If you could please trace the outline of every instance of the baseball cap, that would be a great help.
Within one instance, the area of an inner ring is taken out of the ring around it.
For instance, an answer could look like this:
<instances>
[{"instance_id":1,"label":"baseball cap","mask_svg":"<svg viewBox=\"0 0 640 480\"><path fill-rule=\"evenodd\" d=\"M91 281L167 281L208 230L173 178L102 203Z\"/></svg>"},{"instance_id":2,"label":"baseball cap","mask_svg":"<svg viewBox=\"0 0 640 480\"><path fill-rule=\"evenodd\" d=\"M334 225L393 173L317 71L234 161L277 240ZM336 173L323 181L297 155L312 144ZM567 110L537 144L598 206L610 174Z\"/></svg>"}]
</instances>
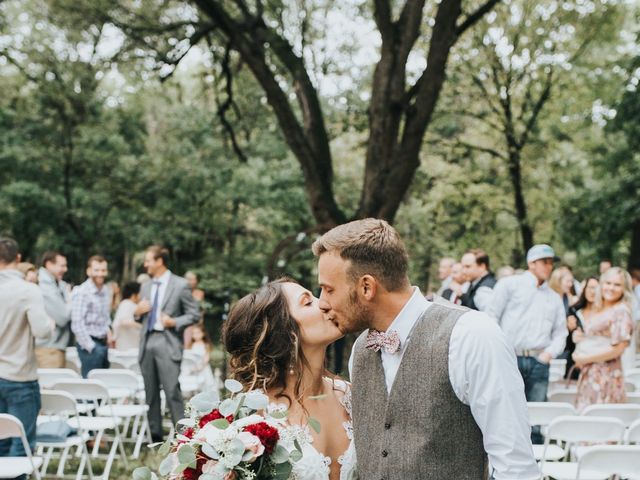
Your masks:
<instances>
[{"instance_id":1,"label":"baseball cap","mask_svg":"<svg viewBox=\"0 0 640 480\"><path fill-rule=\"evenodd\" d=\"M546 244L538 244L531 247L527 253L526 261L529 262L547 258L551 258L555 261L559 260L559 257L556 256L554 251L552 247Z\"/></svg>"}]
</instances>

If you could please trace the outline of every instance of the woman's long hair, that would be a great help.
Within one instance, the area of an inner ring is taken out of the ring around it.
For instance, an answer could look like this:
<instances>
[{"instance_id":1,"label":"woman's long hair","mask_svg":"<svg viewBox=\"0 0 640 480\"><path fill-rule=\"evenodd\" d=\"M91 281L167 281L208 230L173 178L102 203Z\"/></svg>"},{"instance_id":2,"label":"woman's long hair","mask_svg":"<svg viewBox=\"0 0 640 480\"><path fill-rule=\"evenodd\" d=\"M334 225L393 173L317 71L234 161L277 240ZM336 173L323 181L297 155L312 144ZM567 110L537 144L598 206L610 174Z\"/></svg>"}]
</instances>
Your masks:
<instances>
[{"instance_id":1,"label":"woman's long hair","mask_svg":"<svg viewBox=\"0 0 640 480\"><path fill-rule=\"evenodd\" d=\"M584 281L584 285L582 289L581 293L577 301L571 307L574 312L583 309L588 306L589 306L589 302L586 297L586 292L588 285L591 280L595 280L598 284L596 288L596 299L598 294L597 291L599 287L599 279L595 276L588 276Z\"/></svg>"},{"instance_id":2,"label":"woman's long hair","mask_svg":"<svg viewBox=\"0 0 640 480\"><path fill-rule=\"evenodd\" d=\"M300 342L300 331L297 323L291 314L283 288L283 283L295 282L287 277L271 282L239 300L232 308L222 330L222 339L226 349L231 356L230 363L232 377L242 383L246 390L260 388L264 390L279 389L275 396L284 397L292 404L292 399L284 393L289 373L293 373L296 380L294 387L295 400L300 403L304 394L301 390L302 374L308 363L304 356Z\"/></svg>"},{"instance_id":3,"label":"woman's long hair","mask_svg":"<svg viewBox=\"0 0 640 480\"><path fill-rule=\"evenodd\" d=\"M602 282L613 276L618 275L622 278L623 287L624 291L622 296L618 302L626 306L630 313L631 312L633 303L633 293L631 277L627 271L619 267L612 267L600 276L599 286L594 304L595 309L599 311L604 308L604 300L602 296Z\"/></svg>"}]
</instances>

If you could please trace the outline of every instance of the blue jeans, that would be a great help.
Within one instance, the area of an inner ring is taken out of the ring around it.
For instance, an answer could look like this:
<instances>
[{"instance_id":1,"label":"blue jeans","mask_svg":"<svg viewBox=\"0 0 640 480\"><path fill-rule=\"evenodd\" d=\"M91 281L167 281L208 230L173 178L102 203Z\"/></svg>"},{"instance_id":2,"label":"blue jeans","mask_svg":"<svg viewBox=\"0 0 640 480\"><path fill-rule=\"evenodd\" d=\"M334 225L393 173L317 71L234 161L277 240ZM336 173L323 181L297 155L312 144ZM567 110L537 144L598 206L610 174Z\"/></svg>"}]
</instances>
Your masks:
<instances>
[{"instance_id":1,"label":"blue jeans","mask_svg":"<svg viewBox=\"0 0 640 480\"><path fill-rule=\"evenodd\" d=\"M0 378L0 413L5 413L10 414L18 418L23 424L28 442L32 451L35 449L36 433L36 421L41 405L40 391L38 381L17 382ZM11 438L0 440L0 457L7 456L27 456L20 438Z\"/></svg>"},{"instance_id":2,"label":"blue jeans","mask_svg":"<svg viewBox=\"0 0 640 480\"><path fill-rule=\"evenodd\" d=\"M104 369L109 368L108 353L108 348L106 343L93 340L95 341L95 346L91 352L87 351L78 344L76 345L81 365L81 373L83 378L87 378L89 372L94 369Z\"/></svg>"},{"instance_id":3,"label":"blue jeans","mask_svg":"<svg viewBox=\"0 0 640 480\"><path fill-rule=\"evenodd\" d=\"M549 378L549 364L540 363L535 357L531 357L517 356L518 368L523 378L525 389L525 397L528 402L543 402L547 400L547 393ZM539 426L534 426L532 429L531 439L533 444L540 444L544 443Z\"/></svg>"}]
</instances>

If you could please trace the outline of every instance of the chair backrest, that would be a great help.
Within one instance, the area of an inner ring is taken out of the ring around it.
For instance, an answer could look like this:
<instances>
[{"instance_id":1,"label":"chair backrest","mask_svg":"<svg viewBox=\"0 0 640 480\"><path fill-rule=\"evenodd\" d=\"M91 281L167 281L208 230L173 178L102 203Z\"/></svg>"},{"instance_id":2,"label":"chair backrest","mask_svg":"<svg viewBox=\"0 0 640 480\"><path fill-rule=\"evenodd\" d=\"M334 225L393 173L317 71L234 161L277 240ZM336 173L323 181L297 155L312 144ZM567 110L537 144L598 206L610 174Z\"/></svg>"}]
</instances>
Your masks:
<instances>
[{"instance_id":1,"label":"chair backrest","mask_svg":"<svg viewBox=\"0 0 640 480\"><path fill-rule=\"evenodd\" d=\"M530 425L539 425L546 426L554 419L561 416L568 416L577 415L576 409L572 404L560 402L527 402Z\"/></svg>"},{"instance_id":2,"label":"chair backrest","mask_svg":"<svg viewBox=\"0 0 640 480\"><path fill-rule=\"evenodd\" d=\"M96 380L101 382L108 388L122 388L131 391L130 396L134 397L138 391L140 386L137 375L128 369L95 369L90 371L88 376L90 380Z\"/></svg>"},{"instance_id":3,"label":"chair backrest","mask_svg":"<svg viewBox=\"0 0 640 480\"><path fill-rule=\"evenodd\" d=\"M631 443L640 444L640 419L635 421L629 426L625 435L625 443Z\"/></svg>"},{"instance_id":4,"label":"chair backrest","mask_svg":"<svg viewBox=\"0 0 640 480\"><path fill-rule=\"evenodd\" d=\"M569 392L565 391L556 391L549 394L548 397L548 402L556 402L574 404L576 397L576 392L570 391Z\"/></svg>"},{"instance_id":5,"label":"chair backrest","mask_svg":"<svg viewBox=\"0 0 640 480\"><path fill-rule=\"evenodd\" d=\"M109 394L106 386L101 382L97 380L83 379L78 379L74 380L67 380L58 382L54 385L54 389L68 392L77 400L83 400L97 403L100 402L110 402Z\"/></svg>"},{"instance_id":6,"label":"chair backrest","mask_svg":"<svg viewBox=\"0 0 640 480\"><path fill-rule=\"evenodd\" d=\"M8 414L0 414L0 441L7 438L22 437L27 438L21 421L16 417L12 415Z\"/></svg>"},{"instance_id":7,"label":"chair backrest","mask_svg":"<svg viewBox=\"0 0 640 480\"><path fill-rule=\"evenodd\" d=\"M640 392L630 392L626 393L627 400L627 404L640 404Z\"/></svg>"},{"instance_id":8,"label":"chair backrest","mask_svg":"<svg viewBox=\"0 0 640 480\"><path fill-rule=\"evenodd\" d=\"M567 360L565 359L553 359L550 361L549 378L549 382L557 381L563 378L566 370L566 366Z\"/></svg>"},{"instance_id":9,"label":"chair backrest","mask_svg":"<svg viewBox=\"0 0 640 480\"><path fill-rule=\"evenodd\" d=\"M68 368L38 368L37 372L40 385L44 388L52 388L55 383L68 379L77 379L81 378L77 372Z\"/></svg>"},{"instance_id":10,"label":"chair backrest","mask_svg":"<svg viewBox=\"0 0 640 480\"><path fill-rule=\"evenodd\" d=\"M588 442L596 443L615 442L617 443L622 441L625 430L625 426L623 422L617 418L601 417L579 416L562 416L555 419L549 424L545 435L547 442L552 439L573 443Z\"/></svg>"},{"instance_id":11,"label":"chair backrest","mask_svg":"<svg viewBox=\"0 0 640 480\"><path fill-rule=\"evenodd\" d=\"M78 415L76 401L74 397L68 392L60 390L41 390L41 411L44 415L68 417Z\"/></svg>"},{"instance_id":12,"label":"chair backrest","mask_svg":"<svg viewBox=\"0 0 640 480\"><path fill-rule=\"evenodd\" d=\"M591 446L580 458L578 463L577 480L581 478L582 473L588 474L589 478L593 478L594 474L606 477L614 475L618 475L622 478L637 478L640 471L640 446L618 445Z\"/></svg>"},{"instance_id":13,"label":"chair backrest","mask_svg":"<svg viewBox=\"0 0 640 480\"><path fill-rule=\"evenodd\" d=\"M640 404L595 404L586 407L582 413L583 416L587 416L608 417L620 419L626 426L630 425L635 421L640 418Z\"/></svg>"},{"instance_id":14,"label":"chair backrest","mask_svg":"<svg viewBox=\"0 0 640 480\"><path fill-rule=\"evenodd\" d=\"M636 391L640 391L640 368L633 368L625 373L625 382L634 384Z\"/></svg>"},{"instance_id":15,"label":"chair backrest","mask_svg":"<svg viewBox=\"0 0 640 480\"><path fill-rule=\"evenodd\" d=\"M636 385L633 383L629 381L625 381L624 386L625 392L629 393L634 392L637 390Z\"/></svg>"}]
</instances>

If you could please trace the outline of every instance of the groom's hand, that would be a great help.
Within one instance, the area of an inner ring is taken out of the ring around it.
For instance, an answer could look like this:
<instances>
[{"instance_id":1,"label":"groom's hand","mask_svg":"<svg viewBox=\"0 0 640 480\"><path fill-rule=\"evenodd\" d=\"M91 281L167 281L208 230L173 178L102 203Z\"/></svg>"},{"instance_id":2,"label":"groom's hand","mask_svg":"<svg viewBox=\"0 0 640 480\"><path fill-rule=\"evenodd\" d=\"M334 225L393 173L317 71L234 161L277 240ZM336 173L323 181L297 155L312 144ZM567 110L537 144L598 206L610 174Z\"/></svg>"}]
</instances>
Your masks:
<instances>
[{"instance_id":1,"label":"groom's hand","mask_svg":"<svg viewBox=\"0 0 640 480\"><path fill-rule=\"evenodd\" d=\"M165 328L171 328L175 327L176 323L175 319L164 313L162 313L161 320L164 327Z\"/></svg>"}]
</instances>

